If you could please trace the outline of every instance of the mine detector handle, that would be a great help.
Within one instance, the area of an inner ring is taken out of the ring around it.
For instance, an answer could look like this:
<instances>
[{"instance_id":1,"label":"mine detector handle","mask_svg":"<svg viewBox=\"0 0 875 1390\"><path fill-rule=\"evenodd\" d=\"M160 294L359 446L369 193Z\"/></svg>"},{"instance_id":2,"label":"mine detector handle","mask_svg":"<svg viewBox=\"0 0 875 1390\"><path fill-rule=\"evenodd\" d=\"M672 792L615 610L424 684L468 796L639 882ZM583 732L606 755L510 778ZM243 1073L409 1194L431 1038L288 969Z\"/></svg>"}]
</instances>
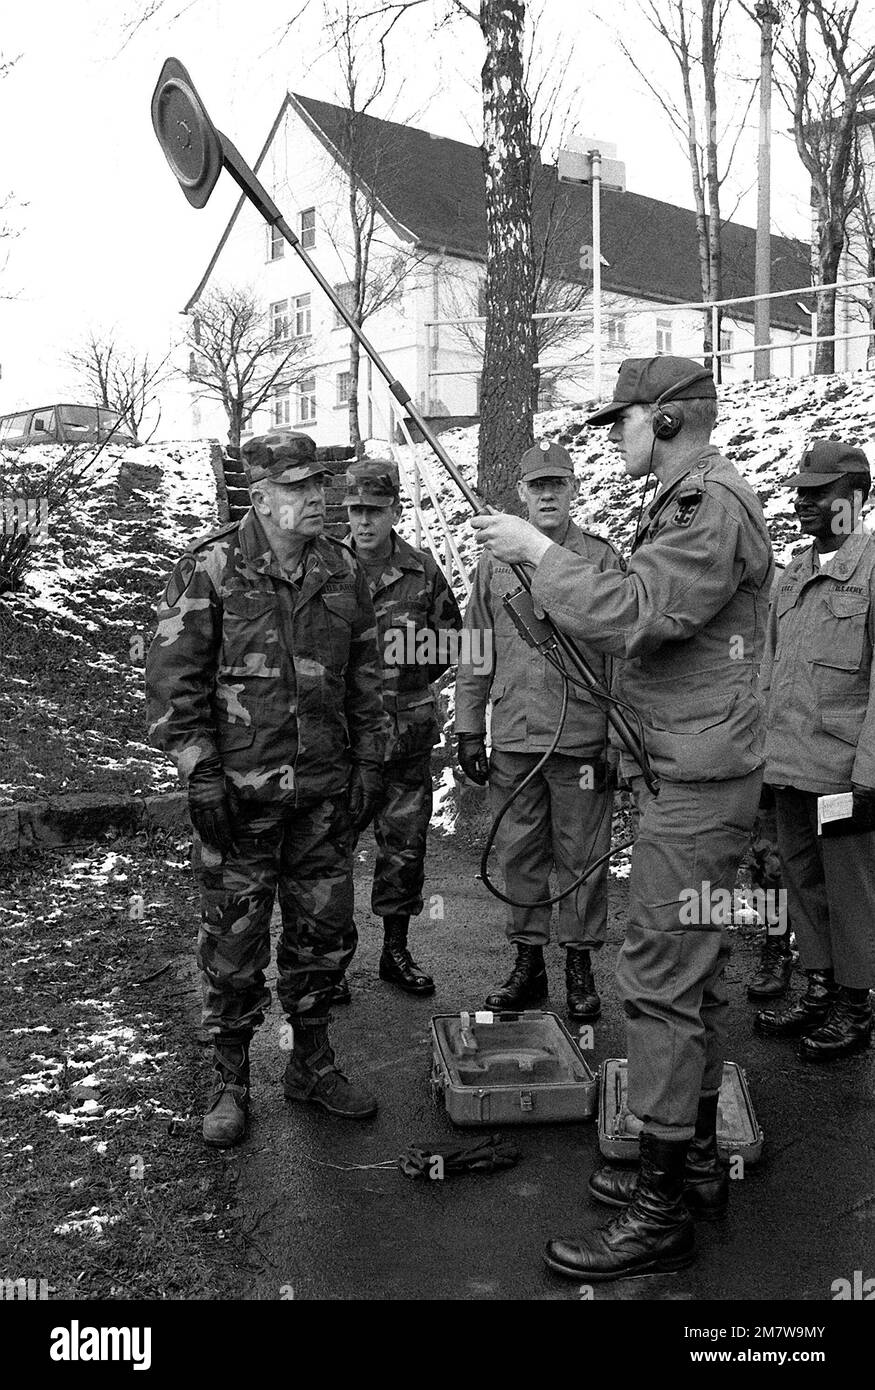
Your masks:
<instances>
[{"instance_id":1,"label":"mine detector handle","mask_svg":"<svg viewBox=\"0 0 875 1390\"><path fill-rule=\"evenodd\" d=\"M185 66L175 58L168 58L163 65L151 102L152 122L158 141L188 201L197 208L204 207L224 166L252 204L294 250L387 383L392 395L418 427L422 436L476 514L495 514L496 509L483 502L472 490L402 384L393 374L300 242L263 185L230 139L214 126ZM553 631L555 648L600 706L632 758L639 764L649 790L655 794L658 786L649 765L646 752L631 724L601 688L597 675L576 644L546 619ZM525 568L514 563L510 568L522 587L530 593L532 583Z\"/></svg>"}]
</instances>

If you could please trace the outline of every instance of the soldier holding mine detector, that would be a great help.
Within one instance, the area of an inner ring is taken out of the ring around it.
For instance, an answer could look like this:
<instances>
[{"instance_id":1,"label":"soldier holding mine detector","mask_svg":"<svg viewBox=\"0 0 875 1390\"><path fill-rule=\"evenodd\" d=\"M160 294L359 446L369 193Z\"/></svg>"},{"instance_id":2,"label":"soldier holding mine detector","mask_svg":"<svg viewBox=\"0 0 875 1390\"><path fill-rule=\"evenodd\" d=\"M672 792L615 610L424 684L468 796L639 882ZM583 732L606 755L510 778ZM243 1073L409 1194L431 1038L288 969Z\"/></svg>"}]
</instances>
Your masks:
<instances>
[{"instance_id":1,"label":"soldier holding mine detector","mask_svg":"<svg viewBox=\"0 0 875 1390\"><path fill-rule=\"evenodd\" d=\"M692 1215L720 1216L727 1206L728 1183L717 1153L716 1127L727 1000L722 976L730 945L720 926L709 920L686 925L679 912L682 892L707 883L730 890L756 814L762 781L763 739L757 684L773 569L771 545L759 501L752 489L708 441L717 414L712 374L687 358L628 359L621 365L612 402L590 417L589 424L608 424L630 477L659 479L626 570L597 568L516 517L474 517L476 531L500 560L533 565L532 597L560 629L617 658L616 693L639 714L659 790L653 796L636 766L623 759L642 813L631 865L629 919L617 971L627 1019L629 1109L643 1121L638 1175L603 1167L589 1181L593 1197L621 1210L615 1222L579 1241L551 1240L545 1256L551 1269L574 1278L603 1279L680 1268L694 1258Z\"/></svg>"}]
</instances>

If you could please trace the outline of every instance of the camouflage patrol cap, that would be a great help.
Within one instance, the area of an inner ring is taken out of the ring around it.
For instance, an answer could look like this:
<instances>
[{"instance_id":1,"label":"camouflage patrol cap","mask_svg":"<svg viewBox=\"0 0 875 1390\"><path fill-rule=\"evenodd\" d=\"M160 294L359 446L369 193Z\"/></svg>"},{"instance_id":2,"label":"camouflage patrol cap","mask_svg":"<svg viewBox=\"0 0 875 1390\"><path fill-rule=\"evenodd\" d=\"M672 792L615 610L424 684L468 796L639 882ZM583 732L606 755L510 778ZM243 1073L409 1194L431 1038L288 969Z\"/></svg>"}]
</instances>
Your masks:
<instances>
[{"instance_id":1,"label":"camouflage patrol cap","mask_svg":"<svg viewBox=\"0 0 875 1390\"><path fill-rule=\"evenodd\" d=\"M392 460L374 459L364 459L349 467L346 472L347 492L343 500L345 505L361 505L377 507L391 507L399 501L400 489L398 468Z\"/></svg>"},{"instance_id":2,"label":"camouflage patrol cap","mask_svg":"<svg viewBox=\"0 0 875 1390\"><path fill-rule=\"evenodd\" d=\"M520 476L523 481L529 481L541 478L573 476L574 471L571 457L563 447L543 438L523 454L520 463Z\"/></svg>"},{"instance_id":3,"label":"camouflage patrol cap","mask_svg":"<svg viewBox=\"0 0 875 1390\"><path fill-rule=\"evenodd\" d=\"M870 468L866 454L858 447L844 444L836 440L819 439L811 442L803 453L799 472L785 481L784 486L800 489L821 487L833 482L836 477L851 473L870 479Z\"/></svg>"},{"instance_id":4,"label":"camouflage patrol cap","mask_svg":"<svg viewBox=\"0 0 875 1390\"><path fill-rule=\"evenodd\" d=\"M242 446L241 451L249 485L266 478L279 482L290 483L300 482L309 477L329 471L317 458L315 441L305 434L287 433L271 433L255 437Z\"/></svg>"}]
</instances>

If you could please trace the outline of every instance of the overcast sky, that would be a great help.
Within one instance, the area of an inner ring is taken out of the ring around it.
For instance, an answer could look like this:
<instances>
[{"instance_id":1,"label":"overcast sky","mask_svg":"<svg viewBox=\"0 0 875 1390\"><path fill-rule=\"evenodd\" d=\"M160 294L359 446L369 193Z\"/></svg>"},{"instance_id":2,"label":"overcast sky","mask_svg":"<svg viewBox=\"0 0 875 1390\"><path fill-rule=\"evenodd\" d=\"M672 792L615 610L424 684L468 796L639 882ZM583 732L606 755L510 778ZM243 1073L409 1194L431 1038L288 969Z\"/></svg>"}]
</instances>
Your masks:
<instances>
[{"instance_id":1,"label":"overcast sky","mask_svg":"<svg viewBox=\"0 0 875 1390\"><path fill-rule=\"evenodd\" d=\"M141 0L0 0L2 58L21 58L0 86L0 199L8 189L16 200L3 214L19 235L0 244L9 256L0 281L0 313L0 412L73 396L64 354L90 328L117 327L120 337L134 344L165 344L183 328L179 312L199 279L236 199L236 185L225 175L206 209L196 213L183 198L153 135L149 102L163 59L174 54L187 65L214 121L253 163L287 88L329 100L336 96L336 62L326 43L320 0L312 0L303 17L284 30L303 0L164 0L154 18L125 43L124 16L148 8ZM663 114L586 0L546 0L544 47L552 62L575 45L580 130L617 143L629 190L691 207L690 171ZM375 110L454 138L478 140L481 37L473 22L460 18L453 30L433 35L427 13L435 2L394 31L389 52L393 89L410 74L415 79ZM808 237L806 179L786 131L787 117L776 105L773 162L773 231ZM632 7L605 5L658 78L661 70L660 49ZM749 189L738 220L755 220L756 102L738 189ZM735 69L746 74L758 66L758 36L741 29Z\"/></svg>"}]
</instances>

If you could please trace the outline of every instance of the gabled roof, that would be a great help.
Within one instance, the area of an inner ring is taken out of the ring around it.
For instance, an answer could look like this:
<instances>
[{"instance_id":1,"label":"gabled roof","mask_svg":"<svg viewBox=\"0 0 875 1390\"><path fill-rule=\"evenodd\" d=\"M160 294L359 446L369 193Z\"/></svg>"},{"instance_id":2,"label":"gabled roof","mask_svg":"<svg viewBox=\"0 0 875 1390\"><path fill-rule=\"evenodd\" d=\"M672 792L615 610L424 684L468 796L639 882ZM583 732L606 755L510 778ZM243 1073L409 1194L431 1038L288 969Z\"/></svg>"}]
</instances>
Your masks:
<instances>
[{"instance_id":1,"label":"gabled roof","mask_svg":"<svg viewBox=\"0 0 875 1390\"><path fill-rule=\"evenodd\" d=\"M401 236L414 240L423 248L480 261L486 254L485 188L481 148L415 128L365 115L359 116L356 137L360 147L356 161L383 214ZM695 213L639 194L603 191L601 201L602 289L665 303L701 301ZM533 212L536 238L551 206L563 231L554 240L548 270L558 278L583 283L585 278L578 265L579 249L592 241L591 190L587 187L559 183L555 167L538 164L534 180ZM348 143L345 108L292 92L285 99L258 162L263 160L287 107L292 107L341 166ZM723 226L723 298L754 293L755 230L729 221ZM805 242L772 236L772 292L810 284L810 249ZM772 302L772 321L774 325L809 330L811 320L791 299ZM239 210L239 203L204 276L187 308L194 304L205 286ZM752 320L752 304L730 311L734 317Z\"/></svg>"}]
</instances>

